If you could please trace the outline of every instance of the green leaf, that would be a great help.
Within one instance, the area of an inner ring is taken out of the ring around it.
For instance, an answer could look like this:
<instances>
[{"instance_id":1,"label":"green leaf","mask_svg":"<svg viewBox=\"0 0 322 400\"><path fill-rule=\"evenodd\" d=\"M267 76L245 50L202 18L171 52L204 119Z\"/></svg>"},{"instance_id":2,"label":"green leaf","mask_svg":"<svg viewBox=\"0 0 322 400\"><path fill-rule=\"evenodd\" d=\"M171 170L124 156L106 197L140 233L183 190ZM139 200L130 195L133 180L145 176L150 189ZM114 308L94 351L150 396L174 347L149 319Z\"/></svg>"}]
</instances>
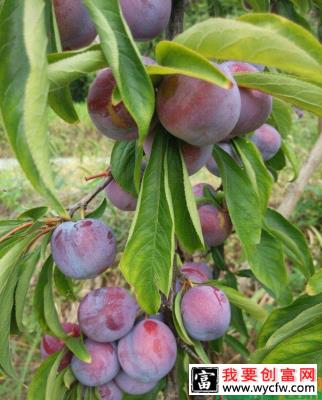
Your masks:
<instances>
[{"instance_id":1,"label":"green leaf","mask_svg":"<svg viewBox=\"0 0 322 400\"><path fill-rule=\"evenodd\" d=\"M84 3L88 10L92 19L96 26L101 42L102 51L111 68L125 106L136 122L139 130L139 139L141 146L149 130L155 107L155 99L153 85L146 71L137 48L132 38L129 30L123 19L118 0L111 0L107 3L106 0L84 0Z\"/></svg>"},{"instance_id":2,"label":"green leaf","mask_svg":"<svg viewBox=\"0 0 322 400\"><path fill-rule=\"evenodd\" d=\"M249 350L238 340L234 337L230 335L226 334L224 337L225 342L237 353L241 354L244 358L247 361L250 354Z\"/></svg>"},{"instance_id":3,"label":"green leaf","mask_svg":"<svg viewBox=\"0 0 322 400\"><path fill-rule=\"evenodd\" d=\"M55 392L56 386L57 384L56 379L59 382L63 383L63 376L62 374L58 375L57 374L58 369L62 358L64 353L64 350L59 352L59 356L58 356L53 364L47 377L46 383L46 387L45 396L44 400L53 400L53 395Z\"/></svg>"},{"instance_id":4,"label":"green leaf","mask_svg":"<svg viewBox=\"0 0 322 400\"><path fill-rule=\"evenodd\" d=\"M204 249L204 242L198 213L195 201L185 163L180 150L179 143L175 138L169 136L166 158L168 164L169 178L169 185L172 199L175 224L175 229L176 235L180 243L185 250L190 253Z\"/></svg>"},{"instance_id":5,"label":"green leaf","mask_svg":"<svg viewBox=\"0 0 322 400\"><path fill-rule=\"evenodd\" d=\"M174 300L173 317L173 321L178 334L182 340L186 343L191 346L193 345L193 341L189 336L185 329L182 317L181 308L181 303L183 295L183 291L181 289L176 295Z\"/></svg>"},{"instance_id":6,"label":"green leaf","mask_svg":"<svg viewBox=\"0 0 322 400\"><path fill-rule=\"evenodd\" d=\"M7 282L0 294L0 307L2 315L0 322L0 368L8 375L16 379L16 375L11 362L10 357L9 340L11 320L11 316L14 305L14 293L19 274L19 264L13 265L11 267ZM15 259L13 263L17 263L18 259Z\"/></svg>"},{"instance_id":7,"label":"green leaf","mask_svg":"<svg viewBox=\"0 0 322 400\"><path fill-rule=\"evenodd\" d=\"M175 367L176 379L177 388L178 394L178 399L181 400L189 400L188 390L189 370L189 355L179 348L177 354L177 358Z\"/></svg>"},{"instance_id":8,"label":"green leaf","mask_svg":"<svg viewBox=\"0 0 322 400\"><path fill-rule=\"evenodd\" d=\"M76 110L74 106L72 96L69 87L64 87L49 92L48 102L53 111L61 118L66 122L70 124L75 124L79 122L79 118Z\"/></svg>"},{"instance_id":9,"label":"green leaf","mask_svg":"<svg viewBox=\"0 0 322 400\"><path fill-rule=\"evenodd\" d=\"M86 213L86 218L99 219L103 216L105 211L107 207L107 202L106 198L104 198L100 205L94 210L87 214Z\"/></svg>"},{"instance_id":10,"label":"green leaf","mask_svg":"<svg viewBox=\"0 0 322 400\"><path fill-rule=\"evenodd\" d=\"M47 399L46 394L46 383L49 376L55 366L57 371L56 365L62 354L58 352L46 358L38 369L35 373L31 383L29 386L27 397L27 400L43 399Z\"/></svg>"},{"instance_id":11,"label":"green leaf","mask_svg":"<svg viewBox=\"0 0 322 400\"><path fill-rule=\"evenodd\" d=\"M51 395L50 400L60 400L65 399L65 395L68 390L64 385L64 380L65 370L64 370L61 372L56 376L52 386L51 387ZM48 386L47 384L47 388L48 390Z\"/></svg>"},{"instance_id":12,"label":"green leaf","mask_svg":"<svg viewBox=\"0 0 322 400\"><path fill-rule=\"evenodd\" d=\"M36 221L43 217L43 216L47 214L48 210L49 210L48 207L37 207L28 210L19 215L19 219L32 219ZM21 224L21 221L20 222Z\"/></svg>"},{"instance_id":13,"label":"green leaf","mask_svg":"<svg viewBox=\"0 0 322 400\"><path fill-rule=\"evenodd\" d=\"M231 81L227 78L223 72L211 62L196 52L178 43L169 41L162 41L156 45L156 60L161 65L152 65L146 67L149 73L154 72L161 75L172 73L181 73L184 75L190 76L207 81L214 84L227 89L232 85ZM161 69L165 66L164 70Z\"/></svg>"},{"instance_id":14,"label":"green leaf","mask_svg":"<svg viewBox=\"0 0 322 400\"><path fill-rule=\"evenodd\" d=\"M163 390L165 387L165 380L163 379L157 383L154 389L153 389L149 392L143 395L131 395L124 393L122 399L123 400L157 400L159 392Z\"/></svg>"},{"instance_id":15,"label":"green leaf","mask_svg":"<svg viewBox=\"0 0 322 400\"><path fill-rule=\"evenodd\" d=\"M136 154L136 141L118 141L114 144L111 156L111 163L112 173L113 177L120 186L126 191L133 195L137 196L137 194L134 182L134 174Z\"/></svg>"},{"instance_id":16,"label":"green leaf","mask_svg":"<svg viewBox=\"0 0 322 400\"><path fill-rule=\"evenodd\" d=\"M276 211L272 209L268 209L265 216L264 222L265 228L283 244L286 250L286 253L300 269L306 278L308 278L313 275L314 271L312 256L304 235L296 226L292 224L280 214Z\"/></svg>"},{"instance_id":17,"label":"green leaf","mask_svg":"<svg viewBox=\"0 0 322 400\"><path fill-rule=\"evenodd\" d=\"M76 381L76 378L73 373L70 367L69 367L65 370L64 371L64 384L66 387L66 388L70 389L71 385Z\"/></svg>"},{"instance_id":18,"label":"green leaf","mask_svg":"<svg viewBox=\"0 0 322 400\"><path fill-rule=\"evenodd\" d=\"M322 74L321 70L322 56L321 46L316 38L303 28L288 20L279 16L271 14L247 14L236 20L217 18L210 19L195 25L176 37L175 41L196 51L208 58L216 58L222 60L230 59L262 64L288 72L322 84Z\"/></svg>"},{"instance_id":19,"label":"green leaf","mask_svg":"<svg viewBox=\"0 0 322 400\"><path fill-rule=\"evenodd\" d=\"M54 279L55 285L60 294L70 301L77 301L77 297L74 292L74 288L73 281L65 275L57 268L55 268L54 271Z\"/></svg>"},{"instance_id":20,"label":"green leaf","mask_svg":"<svg viewBox=\"0 0 322 400\"><path fill-rule=\"evenodd\" d=\"M248 10L249 10L249 5L253 10L255 12L262 12L269 11L270 9L270 7L269 0L249 0L245 1L243 0L243 4L247 3L247 8L245 5L245 9Z\"/></svg>"},{"instance_id":21,"label":"green leaf","mask_svg":"<svg viewBox=\"0 0 322 400\"><path fill-rule=\"evenodd\" d=\"M93 45L93 46L77 51L65 51L61 53L48 54L48 60L49 64L48 69L48 78L50 82L50 87L51 91L66 87L70 83L86 74L94 72L108 66L108 64L101 50L100 45Z\"/></svg>"},{"instance_id":22,"label":"green leaf","mask_svg":"<svg viewBox=\"0 0 322 400\"><path fill-rule=\"evenodd\" d=\"M322 293L322 270L320 270L315 273L315 274L311 276L309 280L306 288L306 292L311 296L316 295Z\"/></svg>"},{"instance_id":23,"label":"green leaf","mask_svg":"<svg viewBox=\"0 0 322 400\"><path fill-rule=\"evenodd\" d=\"M226 295L229 299L230 303L243 310L256 320L262 323L266 319L268 315L266 311L252 300L247 298L243 294L219 281L215 280L213 280L203 283L217 288L222 290Z\"/></svg>"},{"instance_id":24,"label":"green leaf","mask_svg":"<svg viewBox=\"0 0 322 400\"><path fill-rule=\"evenodd\" d=\"M222 179L223 186L230 217L233 223L235 229L240 239L244 246L248 246L254 244L259 243L260 239L262 223L262 213L259 198L257 193L253 188L252 181L244 170L225 152L218 145L214 145L213 155L217 163Z\"/></svg>"},{"instance_id":25,"label":"green leaf","mask_svg":"<svg viewBox=\"0 0 322 400\"><path fill-rule=\"evenodd\" d=\"M174 255L174 225L170 192L169 190L167 165L164 161L167 144L167 137L160 128L156 133L150 158L144 174L137 208L127 244L120 265L121 270L128 282L134 286L139 304L143 310L149 314L157 313L161 303L159 290L167 296L169 292L172 280L172 267Z\"/></svg>"},{"instance_id":26,"label":"green leaf","mask_svg":"<svg viewBox=\"0 0 322 400\"><path fill-rule=\"evenodd\" d=\"M24 310L26 302L26 298L30 284L31 279L34 273L38 263L40 256L40 249L38 248L27 256L23 262L20 267L21 270L17 286L15 292L15 308L16 320L18 328L22 332L24 331L23 320Z\"/></svg>"},{"instance_id":27,"label":"green leaf","mask_svg":"<svg viewBox=\"0 0 322 400\"><path fill-rule=\"evenodd\" d=\"M288 278L286 268L282 243L269 233L264 230L263 229L260 244L245 247L247 258L253 272L256 277L271 293L281 304L286 304L290 303L292 297L288 283Z\"/></svg>"},{"instance_id":28,"label":"green leaf","mask_svg":"<svg viewBox=\"0 0 322 400\"><path fill-rule=\"evenodd\" d=\"M257 147L250 141L246 139L242 138L234 139L234 143L237 148L240 157L243 163L245 170L253 184L253 186L258 195L260 201L261 209L262 213L264 214L267 208L271 192L273 185L273 180L271 175L267 169L265 165L262 157Z\"/></svg>"},{"instance_id":29,"label":"green leaf","mask_svg":"<svg viewBox=\"0 0 322 400\"><path fill-rule=\"evenodd\" d=\"M55 192L49 158L49 149L47 123L47 97L49 86L47 75L47 59L46 52L47 42L44 19L44 0L31 0L27 2L22 2L18 0L7 0L4 4L0 16L0 57L2 61L0 67L0 108L4 125L14 152L24 172L36 190L42 194L60 214L66 215L66 211L55 196Z\"/></svg>"},{"instance_id":30,"label":"green leaf","mask_svg":"<svg viewBox=\"0 0 322 400\"><path fill-rule=\"evenodd\" d=\"M203 343L199 341L195 340L193 342L193 346L196 353L199 357L203 363L208 364L210 364L211 363L207 354L205 351L204 346L203 348Z\"/></svg>"},{"instance_id":31,"label":"green leaf","mask_svg":"<svg viewBox=\"0 0 322 400\"><path fill-rule=\"evenodd\" d=\"M253 89L257 89L261 91L269 94L281 100L303 109L311 112L321 117L322 115L322 88L316 85L297 78L278 73L259 72L261 73L237 73L234 76L239 86Z\"/></svg>"}]
</instances>

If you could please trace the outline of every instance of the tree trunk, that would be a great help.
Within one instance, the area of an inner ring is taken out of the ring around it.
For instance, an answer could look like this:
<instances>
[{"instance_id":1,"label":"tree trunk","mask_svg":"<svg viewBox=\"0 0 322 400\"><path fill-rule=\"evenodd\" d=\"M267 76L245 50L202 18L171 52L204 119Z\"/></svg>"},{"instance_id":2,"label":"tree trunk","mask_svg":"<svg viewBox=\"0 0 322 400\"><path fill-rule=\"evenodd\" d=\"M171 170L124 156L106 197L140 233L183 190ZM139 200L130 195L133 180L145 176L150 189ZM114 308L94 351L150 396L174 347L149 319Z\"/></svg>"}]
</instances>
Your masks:
<instances>
[{"instance_id":1,"label":"tree trunk","mask_svg":"<svg viewBox=\"0 0 322 400\"><path fill-rule=\"evenodd\" d=\"M322 119L320 119L319 124L319 131L320 133L318 139L310 153L307 160L301 169L298 177L289 187L287 193L279 207L278 211L282 214L287 218L291 215L300 199L309 180L312 175L322 162Z\"/></svg>"}]
</instances>

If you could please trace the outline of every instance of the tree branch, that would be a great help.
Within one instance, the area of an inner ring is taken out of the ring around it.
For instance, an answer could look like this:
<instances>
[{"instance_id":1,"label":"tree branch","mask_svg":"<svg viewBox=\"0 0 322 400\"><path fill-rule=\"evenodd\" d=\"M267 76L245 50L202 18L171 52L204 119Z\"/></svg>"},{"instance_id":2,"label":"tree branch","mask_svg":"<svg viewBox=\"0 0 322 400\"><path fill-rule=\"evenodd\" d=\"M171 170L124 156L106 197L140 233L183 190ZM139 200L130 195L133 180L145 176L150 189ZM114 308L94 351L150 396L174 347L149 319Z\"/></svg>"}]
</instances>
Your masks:
<instances>
[{"instance_id":1,"label":"tree branch","mask_svg":"<svg viewBox=\"0 0 322 400\"><path fill-rule=\"evenodd\" d=\"M94 191L88 194L76 203L74 205L70 206L68 210L69 212L70 217L74 217L73 216L77 210L81 209L86 210L86 209L89 204L99 193L105 189L112 180L113 178L114 177L110 176L94 189Z\"/></svg>"},{"instance_id":2,"label":"tree branch","mask_svg":"<svg viewBox=\"0 0 322 400\"><path fill-rule=\"evenodd\" d=\"M175 36L183 31L184 21L184 15L186 3L186 0L173 0L172 11L170 21L168 26L167 29L166 35L167 39L172 40Z\"/></svg>"}]
</instances>

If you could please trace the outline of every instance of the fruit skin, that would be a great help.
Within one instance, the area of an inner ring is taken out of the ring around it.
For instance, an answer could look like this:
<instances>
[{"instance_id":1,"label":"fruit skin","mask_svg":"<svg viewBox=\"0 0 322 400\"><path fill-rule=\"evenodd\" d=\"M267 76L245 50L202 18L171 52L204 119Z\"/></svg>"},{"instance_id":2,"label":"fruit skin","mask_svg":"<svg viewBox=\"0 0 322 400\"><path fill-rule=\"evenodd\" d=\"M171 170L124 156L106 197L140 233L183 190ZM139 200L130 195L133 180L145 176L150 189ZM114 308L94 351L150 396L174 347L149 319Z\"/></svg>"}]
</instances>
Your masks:
<instances>
[{"instance_id":1,"label":"fruit skin","mask_svg":"<svg viewBox=\"0 0 322 400\"><path fill-rule=\"evenodd\" d=\"M212 204L203 204L198 206L198 212L200 220L204 240L207 246L212 247L218 246L224 243L224 242L232 232L232 224L228 212L222 207L218 207ZM202 197L204 192L204 188L206 187L215 194L214 188L210 185L201 183L193 186L193 191L196 198Z\"/></svg>"},{"instance_id":2,"label":"fruit skin","mask_svg":"<svg viewBox=\"0 0 322 400\"><path fill-rule=\"evenodd\" d=\"M125 19L135 40L150 40L158 36L165 29L169 22L171 13L172 4L172 0L120 0L120 5Z\"/></svg>"},{"instance_id":3,"label":"fruit skin","mask_svg":"<svg viewBox=\"0 0 322 400\"><path fill-rule=\"evenodd\" d=\"M78 311L78 320L81 328L84 334L91 339L99 343L113 342L126 335L133 327L138 309L138 306L135 300L125 288L116 287L96 289L90 292L82 299Z\"/></svg>"},{"instance_id":4,"label":"fruit skin","mask_svg":"<svg viewBox=\"0 0 322 400\"><path fill-rule=\"evenodd\" d=\"M123 396L123 394L119 387L113 382L115 381L111 381L111 382L99 387L99 391L101 398L101 400L122 400Z\"/></svg>"},{"instance_id":5,"label":"fruit skin","mask_svg":"<svg viewBox=\"0 0 322 400\"><path fill-rule=\"evenodd\" d=\"M53 258L58 267L65 275L75 279L87 279L96 277L114 263L116 252L116 242L112 229L100 221L93 219L85 219L77 222L68 221L63 223L56 228L51 239L51 246Z\"/></svg>"},{"instance_id":6,"label":"fruit skin","mask_svg":"<svg viewBox=\"0 0 322 400\"><path fill-rule=\"evenodd\" d=\"M181 309L184 325L188 333L192 338L203 341L214 340L224 335L230 325L231 313L230 304L225 294L218 289L210 286L198 286L189 289L182 298Z\"/></svg>"},{"instance_id":7,"label":"fruit skin","mask_svg":"<svg viewBox=\"0 0 322 400\"><path fill-rule=\"evenodd\" d=\"M231 89L223 89L216 85L198 79L180 75L173 75L164 78L157 95L157 110L158 116L162 124L170 133L188 143L195 146L204 146L217 143L223 141L231 132L239 119L241 104L240 96L238 87L228 68L224 66L218 66L233 83Z\"/></svg>"},{"instance_id":8,"label":"fruit skin","mask_svg":"<svg viewBox=\"0 0 322 400\"><path fill-rule=\"evenodd\" d=\"M272 110L272 96L257 90L250 89L239 87L241 102L241 108L239 120L232 131L229 136L231 138L248 133L260 127L268 118ZM231 73L246 72L258 72L258 68L250 64L241 62L230 61L223 64L228 67Z\"/></svg>"},{"instance_id":9,"label":"fruit skin","mask_svg":"<svg viewBox=\"0 0 322 400\"><path fill-rule=\"evenodd\" d=\"M93 360L89 363L84 362L73 356L71 364L71 368L75 376L79 382L86 386L94 387L103 385L115 378L119 371L119 364L117 356L116 347L114 343L98 343L88 339L85 341L85 345Z\"/></svg>"},{"instance_id":10,"label":"fruit skin","mask_svg":"<svg viewBox=\"0 0 322 400\"><path fill-rule=\"evenodd\" d=\"M200 283L204 282L213 278L213 273L211 269L207 264L200 262L187 262L182 265L182 266L180 270L181 273L185 275L186 278L196 283Z\"/></svg>"},{"instance_id":11,"label":"fruit skin","mask_svg":"<svg viewBox=\"0 0 322 400\"><path fill-rule=\"evenodd\" d=\"M44 335L41 342L40 352L43 359L57 352L62 350L64 347L64 341L53 336L48 335ZM80 337L81 333L79 325L74 323L63 323L62 326L63 330L71 337ZM67 351L65 355L62 358L60 363L59 370L66 368L70 363L73 355L71 351Z\"/></svg>"},{"instance_id":12,"label":"fruit skin","mask_svg":"<svg viewBox=\"0 0 322 400\"><path fill-rule=\"evenodd\" d=\"M235 161L239 163L240 161L237 154L232 146L229 142L223 142L218 144L218 146L234 159ZM212 155L208 160L206 166L209 171L210 172L214 175L220 178L220 174L217 163L213 157Z\"/></svg>"},{"instance_id":13,"label":"fruit skin","mask_svg":"<svg viewBox=\"0 0 322 400\"><path fill-rule=\"evenodd\" d=\"M215 190L210 184L204 183L199 183L195 185L194 185L192 189L193 189L193 193L196 198L199 198L204 197L205 193L205 189L208 189L214 196L216 192Z\"/></svg>"},{"instance_id":14,"label":"fruit skin","mask_svg":"<svg viewBox=\"0 0 322 400\"><path fill-rule=\"evenodd\" d=\"M267 161L274 157L280 149L282 140L281 141L281 136L277 130L272 126L268 124L264 124L259 128L250 136L250 140L257 146L262 155L264 160Z\"/></svg>"},{"instance_id":15,"label":"fruit skin","mask_svg":"<svg viewBox=\"0 0 322 400\"><path fill-rule=\"evenodd\" d=\"M163 322L157 320L147 319L138 323L130 333L119 341L118 348L118 357L123 371L133 379L146 383L156 382L168 374L175 364L177 353L177 347L175 338L172 332Z\"/></svg>"},{"instance_id":16,"label":"fruit skin","mask_svg":"<svg viewBox=\"0 0 322 400\"><path fill-rule=\"evenodd\" d=\"M182 153L187 169L188 173L190 176L198 172L201 168L205 166L207 161L211 155L213 146L211 145L199 147L200 146L194 146L186 142L180 141L181 149ZM150 157L155 134L153 130L147 137L144 143L144 150L147 157Z\"/></svg>"},{"instance_id":17,"label":"fruit skin","mask_svg":"<svg viewBox=\"0 0 322 400\"><path fill-rule=\"evenodd\" d=\"M135 211L137 204L137 198L134 197L131 193L127 192L113 179L108 185L105 189L105 192L107 197L112 204L117 208L123 211Z\"/></svg>"},{"instance_id":18,"label":"fruit skin","mask_svg":"<svg viewBox=\"0 0 322 400\"><path fill-rule=\"evenodd\" d=\"M53 0L53 4L62 46L63 50L75 50L87 46L92 43L96 36L96 31L94 23L91 20L87 10L80 0Z\"/></svg>"},{"instance_id":19,"label":"fruit skin","mask_svg":"<svg viewBox=\"0 0 322 400\"><path fill-rule=\"evenodd\" d=\"M140 382L131 378L123 371L122 371L116 376L115 381L121 390L126 393L134 395L141 395L149 392L155 387L157 382L146 383Z\"/></svg>"}]
</instances>

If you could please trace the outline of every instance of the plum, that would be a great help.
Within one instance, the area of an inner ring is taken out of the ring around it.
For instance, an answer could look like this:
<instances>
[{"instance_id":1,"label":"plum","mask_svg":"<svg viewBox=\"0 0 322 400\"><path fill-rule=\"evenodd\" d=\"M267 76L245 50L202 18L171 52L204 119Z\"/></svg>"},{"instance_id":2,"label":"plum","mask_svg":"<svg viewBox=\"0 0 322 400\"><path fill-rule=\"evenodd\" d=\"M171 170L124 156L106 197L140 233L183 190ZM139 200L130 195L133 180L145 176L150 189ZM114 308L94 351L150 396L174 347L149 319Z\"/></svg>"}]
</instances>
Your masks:
<instances>
[{"instance_id":1,"label":"plum","mask_svg":"<svg viewBox=\"0 0 322 400\"><path fill-rule=\"evenodd\" d=\"M87 279L96 277L114 263L116 252L116 241L112 230L101 221L93 219L85 219L77 222L68 221L61 224L55 229L51 239L51 248L53 258L58 268L67 276L76 279Z\"/></svg>"},{"instance_id":2,"label":"plum","mask_svg":"<svg viewBox=\"0 0 322 400\"><path fill-rule=\"evenodd\" d=\"M281 137L278 131L272 126L268 124L264 124L259 128L250 136L250 140L257 146L263 157L264 161L268 161L276 155L279 150L281 146Z\"/></svg>"},{"instance_id":3,"label":"plum","mask_svg":"<svg viewBox=\"0 0 322 400\"><path fill-rule=\"evenodd\" d=\"M209 265L201 262L187 262L182 265L182 266L180 270L181 273L188 279L194 282L199 283L206 282L204 281L211 280L213 277L213 273Z\"/></svg>"},{"instance_id":4,"label":"plum","mask_svg":"<svg viewBox=\"0 0 322 400\"><path fill-rule=\"evenodd\" d=\"M90 354L91 356L91 362L87 363L78 359L76 356L73 356L71 364L71 368L77 380L83 385L92 387L104 385L115 378L119 371L119 363L118 361L116 347L114 343L98 343L88 339L85 342L85 346Z\"/></svg>"},{"instance_id":5,"label":"plum","mask_svg":"<svg viewBox=\"0 0 322 400\"><path fill-rule=\"evenodd\" d=\"M198 206L198 212L200 220L203 235L205 243L210 247L214 247L223 244L232 231L232 225L231 220L227 211L224 207L220 207L213 204L209 204L205 203ZM194 186L193 189L194 194L197 199L203 196L205 187L206 187L215 194L214 188L210 185L201 183Z\"/></svg>"},{"instance_id":6,"label":"plum","mask_svg":"<svg viewBox=\"0 0 322 400\"><path fill-rule=\"evenodd\" d=\"M172 332L163 322L157 320L147 319L138 323L130 333L119 341L118 348L118 357L122 368L126 374L133 379L141 382L148 383L156 382L168 374L175 364L177 352L176 340Z\"/></svg>"},{"instance_id":7,"label":"plum","mask_svg":"<svg viewBox=\"0 0 322 400\"><path fill-rule=\"evenodd\" d=\"M96 31L95 26L91 20L87 11L81 0L53 0L53 4L63 50L75 50L89 45L96 37Z\"/></svg>"},{"instance_id":8,"label":"plum","mask_svg":"<svg viewBox=\"0 0 322 400\"><path fill-rule=\"evenodd\" d=\"M172 2L171 0L120 0L120 3L123 15L132 33L135 40L150 40L158 36L167 26L169 22L171 14Z\"/></svg>"},{"instance_id":9,"label":"plum","mask_svg":"<svg viewBox=\"0 0 322 400\"><path fill-rule=\"evenodd\" d=\"M231 313L230 304L225 294L220 290L210 286L204 285L190 288L183 296L181 306L182 318L187 332L192 338L203 341L207 341L214 340L224 335L230 325Z\"/></svg>"},{"instance_id":10,"label":"plum","mask_svg":"<svg viewBox=\"0 0 322 400\"><path fill-rule=\"evenodd\" d=\"M198 79L182 75L173 75L165 77L160 87L157 97L157 113L162 124L170 133L188 143L195 146L204 146L217 143L223 141L231 132L239 119L241 106L240 96L238 87L227 66L217 66L232 82L232 87L229 89L224 89L214 84Z\"/></svg>"},{"instance_id":11,"label":"plum","mask_svg":"<svg viewBox=\"0 0 322 400\"><path fill-rule=\"evenodd\" d=\"M144 383L133 379L127 375L124 371L122 371L116 376L115 381L121 390L126 393L134 395L141 395L149 392L155 387L157 382Z\"/></svg>"},{"instance_id":12,"label":"plum","mask_svg":"<svg viewBox=\"0 0 322 400\"><path fill-rule=\"evenodd\" d=\"M193 193L196 198L200 198L205 196L205 189L206 189L211 193L212 193L214 196L216 192L215 190L210 184L204 183L200 183L195 185L194 185L192 189L193 189Z\"/></svg>"},{"instance_id":13,"label":"plum","mask_svg":"<svg viewBox=\"0 0 322 400\"><path fill-rule=\"evenodd\" d=\"M231 138L248 133L260 127L268 118L272 110L272 96L257 90L239 87L241 102L241 109L239 119L229 136ZM246 72L258 72L258 69L254 66L247 63L230 61L223 64L233 73Z\"/></svg>"},{"instance_id":14,"label":"plum","mask_svg":"<svg viewBox=\"0 0 322 400\"><path fill-rule=\"evenodd\" d=\"M240 163L240 161L237 154L232 145L228 142L223 142L218 144L218 146L234 159L236 162ZM214 175L220 178L220 174L217 163L213 157L212 155L208 160L206 166L209 171Z\"/></svg>"},{"instance_id":15,"label":"plum","mask_svg":"<svg viewBox=\"0 0 322 400\"><path fill-rule=\"evenodd\" d=\"M99 387L99 391L101 398L101 400L122 400L123 396L123 394L119 387L113 382L115 381L111 381L111 382Z\"/></svg>"},{"instance_id":16,"label":"plum","mask_svg":"<svg viewBox=\"0 0 322 400\"><path fill-rule=\"evenodd\" d=\"M123 211L135 211L137 204L137 198L136 198L130 193L126 191L113 179L108 185L105 189L105 192L107 197L111 202L114 206Z\"/></svg>"},{"instance_id":17,"label":"plum","mask_svg":"<svg viewBox=\"0 0 322 400\"><path fill-rule=\"evenodd\" d=\"M138 306L135 300L125 288L116 287L96 289L90 292L82 299L78 311L78 318L80 326L85 335L96 342L112 342L117 340L126 335L133 327L138 309Z\"/></svg>"},{"instance_id":18,"label":"plum","mask_svg":"<svg viewBox=\"0 0 322 400\"><path fill-rule=\"evenodd\" d=\"M62 350L64 347L64 341L56 337L49 335L44 335L44 337L42 338L40 350L42 358L46 358L50 355ZM70 323L63 323L62 326L63 330L69 335L67 336L77 337L81 335L80 328L78 324ZM66 354L62 357L59 368L61 370L67 367L70 363L72 358L72 354L70 351L66 351Z\"/></svg>"},{"instance_id":19,"label":"plum","mask_svg":"<svg viewBox=\"0 0 322 400\"><path fill-rule=\"evenodd\" d=\"M187 169L189 175L193 175L197 172L204 166L211 155L213 146L211 145L199 147L200 146L194 146L190 144L180 141L181 149L182 153ZM155 135L154 131L149 134L144 143L144 150L147 157L151 157L150 156Z\"/></svg>"}]
</instances>

